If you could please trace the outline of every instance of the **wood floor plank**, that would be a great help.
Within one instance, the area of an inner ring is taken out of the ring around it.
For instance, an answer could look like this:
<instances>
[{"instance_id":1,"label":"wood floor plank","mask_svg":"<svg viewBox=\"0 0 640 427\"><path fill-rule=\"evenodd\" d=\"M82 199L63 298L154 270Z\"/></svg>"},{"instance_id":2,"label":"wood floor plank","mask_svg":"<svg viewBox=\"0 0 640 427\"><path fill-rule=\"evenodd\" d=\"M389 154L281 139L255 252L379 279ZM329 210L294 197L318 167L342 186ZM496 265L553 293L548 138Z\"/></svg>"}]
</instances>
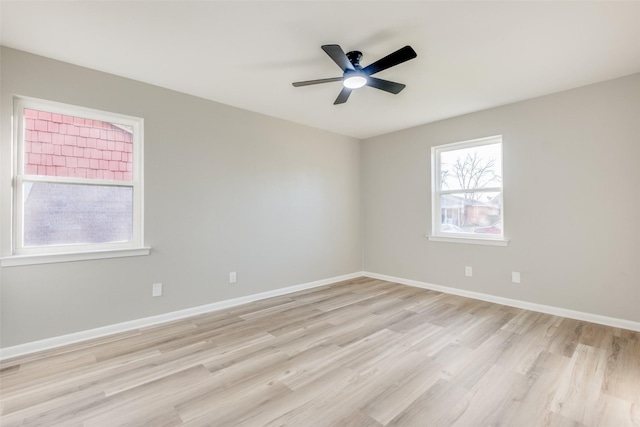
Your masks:
<instances>
[{"instance_id":1,"label":"wood floor plank","mask_svg":"<svg viewBox=\"0 0 640 427\"><path fill-rule=\"evenodd\" d=\"M472 388L467 396L470 400L464 410L451 426L466 427L471 425L490 426L509 425L504 422L509 413L522 413L522 406L521 402L527 390L530 385L526 376L501 367L497 365L493 365ZM486 390L491 390L490 394ZM497 383L501 386L496 387Z\"/></svg>"},{"instance_id":2,"label":"wood floor plank","mask_svg":"<svg viewBox=\"0 0 640 427\"><path fill-rule=\"evenodd\" d=\"M342 419L337 421L336 424L342 427L379 427L384 426L361 411L357 410Z\"/></svg>"},{"instance_id":3,"label":"wood floor plank","mask_svg":"<svg viewBox=\"0 0 640 427\"><path fill-rule=\"evenodd\" d=\"M340 420L344 419L367 403L371 396L375 395L385 388L388 383L399 376L403 376L417 368L421 362L421 354L411 353L395 359L396 363L385 365L387 369L381 369L380 365L375 364L363 365L357 372L351 370L350 381L340 389L336 389L333 393L321 396L266 424L266 426L289 425L309 425L326 426L339 425Z\"/></svg>"},{"instance_id":4,"label":"wood floor plank","mask_svg":"<svg viewBox=\"0 0 640 427\"><path fill-rule=\"evenodd\" d=\"M408 406L415 400L435 384L442 376L442 365L427 359L421 358L422 362L426 367L422 369L417 369L412 372L408 372L405 377L398 377L393 383L388 385L376 395L370 399L362 409L362 411L382 425L386 425L397 416Z\"/></svg>"},{"instance_id":5,"label":"wood floor plank","mask_svg":"<svg viewBox=\"0 0 640 427\"><path fill-rule=\"evenodd\" d=\"M236 419L235 425L240 425L244 427L262 427L267 423L277 419L281 419L288 414L312 401L334 393L336 390L340 390L347 386L351 380L352 372L339 366L333 369L324 369L322 375L315 376L312 380L307 379L303 385L295 389L293 393L271 401L260 407L251 406L250 408L246 408L245 412Z\"/></svg>"},{"instance_id":6,"label":"wood floor plank","mask_svg":"<svg viewBox=\"0 0 640 427\"><path fill-rule=\"evenodd\" d=\"M593 418L591 412L594 408L594 403L600 399L601 392L607 361L605 350L579 344L573 354L569 365L562 375L561 380L551 405L551 410L563 416L583 423L588 419Z\"/></svg>"},{"instance_id":7,"label":"wood floor plank","mask_svg":"<svg viewBox=\"0 0 640 427\"><path fill-rule=\"evenodd\" d=\"M576 421L551 411L552 403L562 380L563 373L569 368L570 358L553 353L541 352L525 374L527 378L528 383L517 410L506 413L504 417L504 425L512 425L522 419L522 414L529 414L532 420L539 420L540 425L584 425ZM515 372L522 373L521 369Z\"/></svg>"},{"instance_id":8,"label":"wood floor plank","mask_svg":"<svg viewBox=\"0 0 640 427\"><path fill-rule=\"evenodd\" d=\"M640 427L640 333L406 286L377 279L363 277L84 342L0 362L0 424L4 426L256 426L395 426Z\"/></svg>"},{"instance_id":9,"label":"wood floor plank","mask_svg":"<svg viewBox=\"0 0 640 427\"><path fill-rule=\"evenodd\" d=\"M145 423L149 425L180 425L182 421L178 413L173 406L174 398L172 394L173 390L196 389L202 390L206 382L211 376L207 369L200 364L192 367L140 385L110 396L104 399L100 410L92 409L90 414L83 421L84 427L99 427L109 425L140 425ZM158 414L153 418L148 418L151 412Z\"/></svg>"},{"instance_id":10,"label":"wood floor plank","mask_svg":"<svg viewBox=\"0 0 640 427\"><path fill-rule=\"evenodd\" d=\"M631 338L613 337L607 347L607 362L603 390L604 393L633 402L640 402L640 333ZM640 411L640 407L636 408Z\"/></svg>"},{"instance_id":11,"label":"wood floor plank","mask_svg":"<svg viewBox=\"0 0 640 427\"><path fill-rule=\"evenodd\" d=\"M441 379L410 404L387 425L407 427L428 426L451 426L461 416L465 409L469 404L469 390L456 386L445 380Z\"/></svg>"}]
</instances>

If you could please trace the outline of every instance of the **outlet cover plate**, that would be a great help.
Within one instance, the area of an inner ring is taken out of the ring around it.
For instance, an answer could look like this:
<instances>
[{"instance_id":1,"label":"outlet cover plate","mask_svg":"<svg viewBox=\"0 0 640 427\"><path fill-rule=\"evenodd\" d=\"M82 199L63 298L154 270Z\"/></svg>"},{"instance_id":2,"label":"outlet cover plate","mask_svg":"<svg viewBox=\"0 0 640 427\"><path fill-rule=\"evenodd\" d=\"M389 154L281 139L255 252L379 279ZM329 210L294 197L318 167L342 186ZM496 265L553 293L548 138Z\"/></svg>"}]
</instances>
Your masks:
<instances>
[{"instance_id":1,"label":"outlet cover plate","mask_svg":"<svg viewBox=\"0 0 640 427\"><path fill-rule=\"evenodd\" d=\"M162 283L156 283L152 285L152 296L155 297L162 296Z\"/></svg>"}]
</instances>

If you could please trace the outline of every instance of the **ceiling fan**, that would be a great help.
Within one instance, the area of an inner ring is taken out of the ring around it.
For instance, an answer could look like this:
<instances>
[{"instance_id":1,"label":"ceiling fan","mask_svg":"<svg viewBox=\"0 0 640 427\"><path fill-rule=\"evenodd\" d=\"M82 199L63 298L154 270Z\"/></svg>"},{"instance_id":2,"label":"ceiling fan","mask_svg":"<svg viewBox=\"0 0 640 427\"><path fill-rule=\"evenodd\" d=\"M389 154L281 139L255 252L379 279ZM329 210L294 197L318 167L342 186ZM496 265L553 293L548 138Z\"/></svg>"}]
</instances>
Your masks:
<instances>
[{"instance_id":1,"label":"ceiling fan","mask_svg":"<svg viewBox=\"0 0 640 427\"><path fill-rule=\"evenodd\" d=\"M351 51L345 54L339 45L334 44L330 45L323 45L322 48L343 71L343 77L338 77L297 82L292 83L294 87L298 87L325 83L342 81L343 87L333 105L345 103L353 90L365 86L373 87L393 94L397 94L404 89L407 85L373 77L372 75L379 72L414 58L418 55L409 45L404 47L363 68L359 65L363 54L359 51Z\"/></svg>"}]
</instances>

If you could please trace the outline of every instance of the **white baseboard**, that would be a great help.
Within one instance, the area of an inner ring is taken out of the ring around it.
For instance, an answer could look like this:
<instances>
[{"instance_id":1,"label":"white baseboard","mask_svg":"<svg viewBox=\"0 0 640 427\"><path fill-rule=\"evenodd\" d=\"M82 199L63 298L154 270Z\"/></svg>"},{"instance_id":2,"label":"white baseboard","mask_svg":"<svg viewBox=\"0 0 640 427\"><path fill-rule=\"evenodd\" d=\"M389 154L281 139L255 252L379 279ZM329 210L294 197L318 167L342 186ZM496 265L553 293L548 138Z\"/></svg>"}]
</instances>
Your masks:
<instances>
[{"instance_id":1,"label":"white baseboard","mask_svg":"<svg viewBox=\"0 0 640 427\"><path fill-rule=\"evenodd\" d=\"M368 277L397 283L420 288L427 289L460 296L499 304L534 311L564 317L609 326L636 331L640 331L640 322L583 312L552 306L545 305L502 297L444 286L408 279L368 272L365 271L361 274Z\"/></svg>"},{"instance_id":2,"label":"white baseboard","mask_svg":"<svg viewBox=\"0 0 640 427\"><path fill-rule=\"evenodd\" d=\"M633 321L594 314L507 298L402 278L369 272L363 271L349 274L255 294L149 317L139 319L51 338L0 349L0 360L7 359L118 333L151 326L240 305L260 300L326 285L363 276L470 298L553 315L636 331L640 331L640 322Z\"/></svg>"},{"instance_id":3,"label":"white baseboard","mask_svg":"<svg viewBox=\"0 0 640 427\"><path fill-rule=\"evenodd\" d=\"M342 281L364 276L362 271L316 281L232 299L149 317L134 320L83 331L0 349L0 360L24 355L109 335L155 325L215 311L273 297L322 286Z\"/></svg>"}]
</instances>

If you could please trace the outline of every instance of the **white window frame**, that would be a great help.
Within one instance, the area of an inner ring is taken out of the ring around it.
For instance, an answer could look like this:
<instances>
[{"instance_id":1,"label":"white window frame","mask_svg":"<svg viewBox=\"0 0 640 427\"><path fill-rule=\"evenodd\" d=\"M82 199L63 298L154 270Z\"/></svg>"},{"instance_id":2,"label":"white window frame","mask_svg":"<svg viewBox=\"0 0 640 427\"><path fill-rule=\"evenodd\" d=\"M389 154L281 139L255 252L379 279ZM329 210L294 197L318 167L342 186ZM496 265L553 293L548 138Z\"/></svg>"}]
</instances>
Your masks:
<instances>
[{"instance_id":1,"label":"white window frame","mask_svg":"<svg viewBox=\"0 0 640 427\"><path fill-rule=\"evenodd\" d=\"M483 188L460 190L441 190L441 172L440 168L441 164L440 159L442 153L469 148L477 147L499 143L501 144L501 159L500 163L503 170L502 156L503 158L503 139L501 134L493 136L435 146L431 148L431 165L432 175L431 179L432 189L432 215L431 234L427 236L429 240L459 243L480 244L489 245L506 246L508 241L505 237L504 230L504 198L503 183L499 186ZM448 194L467 193L472 191L489 192L497 192L502 196L502 200L500 212L502 227L500 234L491 234L448 232L441 231L441 219L440 196Z\"/></svg>"},{"instance_id":2,"label":"white window frame","mask_svg":"<svg viewBox=\"0 0 640 427\"><path fill-rule=\"evenodd\" d=\"M0 259L0 266L7 266L46 263L142 255L148 255L150 248L144 247L144 206L143 165L144 119L136 117L50 101L15 95L13 109L12 210L11 255ZM132 152L133 156L132 181L123 181L69 177L30 175L25 174L24 149L24 112L24 108L130 126L133 128ZM72 244L30 247L25 247L23 239L24 235L23 188L25 182L56 183L123 187L132 188L133 196L133 217L132 238L131 242L119 242L96 244Z\"/></svg>"}]
</instances>

